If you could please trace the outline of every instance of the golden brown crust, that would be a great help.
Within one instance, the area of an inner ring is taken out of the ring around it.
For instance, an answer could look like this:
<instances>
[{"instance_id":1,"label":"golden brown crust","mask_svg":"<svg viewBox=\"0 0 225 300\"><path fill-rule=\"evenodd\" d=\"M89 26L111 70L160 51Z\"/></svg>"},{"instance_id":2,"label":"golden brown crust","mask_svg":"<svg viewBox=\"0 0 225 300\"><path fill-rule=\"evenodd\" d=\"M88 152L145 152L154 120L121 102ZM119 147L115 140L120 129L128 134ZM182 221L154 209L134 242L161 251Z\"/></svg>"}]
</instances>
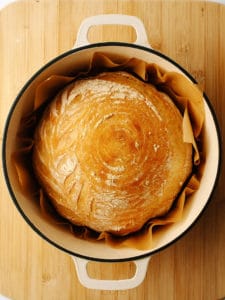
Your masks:
<instances>
[{"instance_id":1,"label":"golden brown crust","mask_svg":"<svg viewBox=\"0 0 225 300\"><path fill-rule=\"evenodd\" d=\"M99 75L74 82L61 91L46 110L36 130L33 157L33 163L36 174L42 186L51 199L58 212L76 225L86 226L100 232L105 231L119 235L123 235L139 230L145 222L154 217L163 215L168 211L192 169L192 145L183 142L182 117L179 111L167 95L158 91L155 87L140 80L125 72L107 72Z\"/></svg>"}]
</instances>

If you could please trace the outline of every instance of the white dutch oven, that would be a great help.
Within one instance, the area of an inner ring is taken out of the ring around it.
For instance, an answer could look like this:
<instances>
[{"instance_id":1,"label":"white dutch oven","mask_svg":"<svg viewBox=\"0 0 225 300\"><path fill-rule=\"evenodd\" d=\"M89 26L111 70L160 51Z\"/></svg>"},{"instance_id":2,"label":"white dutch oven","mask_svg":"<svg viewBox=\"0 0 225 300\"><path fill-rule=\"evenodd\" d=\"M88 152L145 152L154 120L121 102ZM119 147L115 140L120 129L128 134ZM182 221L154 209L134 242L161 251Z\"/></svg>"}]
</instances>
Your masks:
<instances>
[{"instance_id":1,"label":"white dutch oven","mask_svg":"<svg viewBox=\"0 0 225 300\"><path fill-rule=\"evenodd\" d=\"M37 85L52 74L68 74L72 70L85 64L90 58L94 52L101 51L105 53L122 54L128 57L135 57L143 60L147 62L154 62L166 70L175 71L181 73L194 83L194 79L182 68L176 63L164 55L152 49L148 43L145 29L142 22L136 17L124 15L98 15L84 20L80 27L75 45L73 49L55 58L38 71L25 85L17 97L9 113L5 128L3 142L3 164L4 172L9 191L15 204L22 215L29 225L42 237L53 245L71 255L75 263L79 279L82 284L88 288L101 289L117 290L134 288L140 284L145 277L150 257L155 253L169 245L183 235L194 223L198 218L206 206L212 194L219 174L220 156L220 141L217 123L215 115L209 101L204 94L205 111L206 117L204 132L204 144L206 159L205 169L201 181L200 187L189 200L186 206L182 220L170 226L165 233L158 236L156 244L153 249L144 251L124 248L120 249L115 249L103 243L93 243L89 241L76 238L72 234L60 227L56 227L44 219L41 214L39 206L32 200L32 196L26 198L21 192L11 160L11 155L18 148L15 142L17 129L22 115L28 111ZM97 280L89 277L86 268L87 263L91 260L98 261L110 262L133 261L136 265L136 272L133 278L121 280ZM89 44L88 39L88 31L91 26L100 24L119 24L130 25L135 29L137 38L134 44L127 43L109 42L103 43Z\"/></svg>"}]
</instances>

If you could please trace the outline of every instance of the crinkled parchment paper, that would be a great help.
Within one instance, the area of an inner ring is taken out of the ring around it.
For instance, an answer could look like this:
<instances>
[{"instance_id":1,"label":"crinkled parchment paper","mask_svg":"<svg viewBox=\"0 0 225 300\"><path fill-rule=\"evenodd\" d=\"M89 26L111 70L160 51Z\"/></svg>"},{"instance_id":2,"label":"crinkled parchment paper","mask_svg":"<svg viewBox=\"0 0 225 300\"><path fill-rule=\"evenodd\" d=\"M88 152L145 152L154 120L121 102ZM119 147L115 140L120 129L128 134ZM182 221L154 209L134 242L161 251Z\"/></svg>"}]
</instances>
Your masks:
<instances>
[{"instance_id":1,"label":"crinkled parchment paper","mask_svg":"<svg viewBox=\"0 0 225 300\"><path fill-rule=\"evenodd\" d=\"M33 107L32 111L21 119L21 124L17 135L20 147L13 155L12 159L16 169L19 183L23 192L29 197L29 193L35 195L42 211L43 217L48 219L48 221L66 226L78 237L95 241L104 241L114 247L129 247L142 250L149 249L154 246L154 234L159 227L161 230L171 224L181 220L185 202L188 201L188 196L198 189L200 180L200 170L204 161L201 155L201 139L204 120L204 109L203 96L198 86L179 73L166 71L154 63L147 63L136 58L113 57L106 54L95 52L87 68L77 73L73 70L72 76L65 76L54 74L42 82L37 86L33 103ZM35 179L31 165L31 161L33 142L33 133L36 125L45 107L63 87L78 78L90 75L95 75L103 71L117 71L119 70L126 71L136 75L143 80L151 83L171 97L183 116L183 138L185 142L192 143L194 151L193 160L193 173L180 193L169 212L162 217L152 219L147 222L139 232L122 237L116 237L109 233L105 232L97 233L87 228L75 226L71 224L57 214L49 200Z\"/></svg>"}]
</instances>

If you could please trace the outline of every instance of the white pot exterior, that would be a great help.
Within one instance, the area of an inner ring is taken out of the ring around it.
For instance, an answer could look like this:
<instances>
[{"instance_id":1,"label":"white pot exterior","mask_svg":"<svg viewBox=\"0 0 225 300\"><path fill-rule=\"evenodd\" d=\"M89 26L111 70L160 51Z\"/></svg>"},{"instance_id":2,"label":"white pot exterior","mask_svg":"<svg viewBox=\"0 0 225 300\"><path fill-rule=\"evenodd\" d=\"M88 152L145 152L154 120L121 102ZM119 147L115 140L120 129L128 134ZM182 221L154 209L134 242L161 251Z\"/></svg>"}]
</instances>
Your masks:
<instances>
[{"instance_id":1,"label":"white pot exterior","mask_svg":"<svg viewBox=\"0 0 225 300\"><path fill-rule=\"evenodd\" d=\"M5 130L3 145L3 165L8 186L13 199L22 214L31 226L44 238L63 250L73 255L95 260L117 261L141 258L151 254L163 248L181 236L195 221L199 216L205 207L210 197L215 185L218 174L220 159L220 151L218 131L214 114L207 99L204 98L206 118L204 132L204 146L206 158L206 162L204 172L201 180L200 187L190 198L185 206L184 213L182 220L170 226L165 233L156 236L156 243L153 249L144 251L132 249L114 249L104 243L95 243L77 238L69 232L61 227L50 224L42 217L39 207L31 198L26 198L21 192L19 187L14 169L11 162L11 155L17 148L16 141L16 128L18 128L21 116L29 109L30 101L34 95L34 91L39 82L47 78L52 74L68 74L72 70L79 68L88 63L94 52L101 52L120 55L122 53L129 57L135 57L150 63L154 62L166 70L182 73L190 79L186 73L176 64L164 56L148 48L132 44L118 43L102 43L100 44L94 44L75 49L60 56L45 66L35 74L22 90L18 96L9 114Z\"/></svg>"}]
</instances>

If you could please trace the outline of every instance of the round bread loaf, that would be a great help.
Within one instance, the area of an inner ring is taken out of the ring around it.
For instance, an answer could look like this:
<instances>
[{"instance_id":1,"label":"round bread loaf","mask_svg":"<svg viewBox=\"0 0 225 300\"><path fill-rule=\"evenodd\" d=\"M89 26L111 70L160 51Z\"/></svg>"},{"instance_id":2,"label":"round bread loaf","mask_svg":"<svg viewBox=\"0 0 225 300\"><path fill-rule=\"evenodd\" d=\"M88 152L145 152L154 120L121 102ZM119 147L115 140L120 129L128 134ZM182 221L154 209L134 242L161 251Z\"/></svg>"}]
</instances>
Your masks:
<instances>
[{"instance_id":1,"label":"round bread loaf","mask_svg":"<svg viewBox=\"0 0 225 300\"><path fill-rule=\"evenodd\" d=\"M33 164L35 173L40 184L51 200L58 213L74 224L88 227L98 232L108 232L118 235L124 235L135 232L141 228L149 219L166 214L172 205L192 170L192 145L183 142L182 117L180 112L170 98L150 84L142 81L127 72L105 72L98 75L75 81L64 88L55 98L46 109L36 129L34 137Z\"/></svg>"}]
</instances>

